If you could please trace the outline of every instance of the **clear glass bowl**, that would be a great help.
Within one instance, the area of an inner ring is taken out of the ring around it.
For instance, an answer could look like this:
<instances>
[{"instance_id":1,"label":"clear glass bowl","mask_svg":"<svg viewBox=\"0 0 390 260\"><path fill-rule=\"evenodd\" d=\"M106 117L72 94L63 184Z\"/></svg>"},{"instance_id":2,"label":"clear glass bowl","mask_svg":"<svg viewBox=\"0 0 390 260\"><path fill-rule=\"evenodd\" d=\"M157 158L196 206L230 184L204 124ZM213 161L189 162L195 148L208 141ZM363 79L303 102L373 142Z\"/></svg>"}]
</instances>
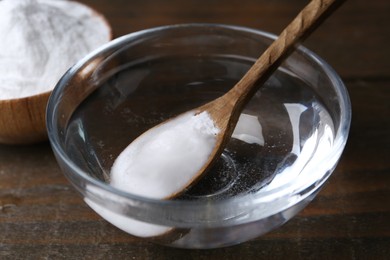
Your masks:
<instances>
[{"instance_id":1,"label":"clear glass bowl","mask_svg":"<svg viewBox=\"0 0 390 260\"><path fill-rule=\"evenodd\" d=\"M258 30L234 26L207 24L188 24L161 27L130 34L117 39L102 47L80 61L65 74L52 93L47 107L47 123L49 138L59 164L69 180L82 195L86 203L104 218L119 228L137 237L173 247L194 248L213 248L237 244L257 237L281 225L299 212L318 192L335 167L345 145L350 126L351 110L348 94L341 80L331 67L309 50L301 46L291 55L259 90L245 108L231 140L219 160L205 177L179 197L171 200L160 200L144 198L110 186L110 169L115 159L128 144L143 132L157 124L178 114L196 107L221 95L233 86L255 60L276 37Z\"/></svg>"}]
</instances>

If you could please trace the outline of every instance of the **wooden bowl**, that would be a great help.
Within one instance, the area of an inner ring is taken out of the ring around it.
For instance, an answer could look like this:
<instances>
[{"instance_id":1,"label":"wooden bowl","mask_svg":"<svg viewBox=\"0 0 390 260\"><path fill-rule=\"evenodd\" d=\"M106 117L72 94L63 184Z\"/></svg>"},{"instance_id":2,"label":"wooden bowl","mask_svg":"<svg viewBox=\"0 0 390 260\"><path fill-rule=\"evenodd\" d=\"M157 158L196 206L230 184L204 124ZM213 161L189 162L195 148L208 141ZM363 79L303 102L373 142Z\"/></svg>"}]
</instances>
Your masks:
<instances>
[{"instance_id":1,"label":"wooden bowl","mask_svg":"<svg viewBox=\"0 0 390 260\"><path fill-rule=\"evenodd\" d=\"M46 105L51 92L51 91L23 98L4 100L0 100L0 142L6 144L30 144L46 140L47 136L45 120Z\"/></svg>"},{"instance_id":2,"label":"wooden bowl","mask_svg":"<svg viewBox=\"0 0 390 260\"><path fill-rule=\"evenodd\" d=\"M46 107L49 97L52 91L48 89L48 91L34 95L20 98L4 99L0 99L0 143L7 144L31 144L47 140L46 123L45 124ZM76 2L72 2L73 7L78 6L82 8L86 8L90 10L92 15L99 20L102 24L106 26L107 31L107 42L112 40L113 36L111 26L103 15L92 8L84 4ZM59 2L58 4L63 4Z\"/></svg>"}]
</instances>

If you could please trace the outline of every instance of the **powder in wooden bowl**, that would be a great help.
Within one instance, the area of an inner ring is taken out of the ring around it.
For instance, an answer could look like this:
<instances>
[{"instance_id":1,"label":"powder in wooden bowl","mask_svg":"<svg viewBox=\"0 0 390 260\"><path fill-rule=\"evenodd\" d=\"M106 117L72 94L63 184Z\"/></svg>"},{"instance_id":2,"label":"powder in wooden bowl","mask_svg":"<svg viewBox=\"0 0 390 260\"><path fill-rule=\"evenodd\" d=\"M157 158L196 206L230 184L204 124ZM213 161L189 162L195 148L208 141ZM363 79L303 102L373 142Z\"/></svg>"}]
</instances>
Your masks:
<instances>
[{"instance_id":1,"label":"powder in wooden bowl","mask_svg":"<svg viewBox=\"0 0 390 260\"><path fill-rule=\"evenodd\" d=\"M0 100L20 98L42 93L52 90L60 78L66 71L71 66L78 60L91 51L111 39L111 29L103 17L88 7L79 3L71 1L45 0L1 0L0 5Z\"/></svg>"}]
</instances>

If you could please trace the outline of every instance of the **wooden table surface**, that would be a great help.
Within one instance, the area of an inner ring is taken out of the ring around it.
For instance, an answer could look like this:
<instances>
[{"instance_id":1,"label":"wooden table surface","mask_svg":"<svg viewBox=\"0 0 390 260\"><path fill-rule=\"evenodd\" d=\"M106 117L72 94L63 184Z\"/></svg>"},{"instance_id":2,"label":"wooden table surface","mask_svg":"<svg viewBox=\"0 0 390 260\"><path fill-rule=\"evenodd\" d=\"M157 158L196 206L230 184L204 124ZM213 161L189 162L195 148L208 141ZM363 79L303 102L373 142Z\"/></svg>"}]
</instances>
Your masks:
<instances>
[{"instance_id":1,"label":"wooden table surface","mask_svg":"<svg viewBox=\"0 0 390 260\"><path fill-rule=\"evenodd\" d=\"M390 259L390 58L390 0L349 0L305 42L306 46L324 58L343 78L350 94L353 111L353 117L349 139L344 153L336 170L315 200L297 216L280 228L252 241L226 248L209 250L189 250L169 248L140 241L113 227L88 208L60 171L48 143L26 146L12 146L0 145L0 259L309 259ZM223 23L241 25L257 28L278 34L307 2L302 0L189 0L185 1L173 0L158 1L146 0L123 1L119 0L85 0L85 2L105 14L112 26L115 37L145 28L169 24L197 22Z\"/></svg>"}]
</instances>

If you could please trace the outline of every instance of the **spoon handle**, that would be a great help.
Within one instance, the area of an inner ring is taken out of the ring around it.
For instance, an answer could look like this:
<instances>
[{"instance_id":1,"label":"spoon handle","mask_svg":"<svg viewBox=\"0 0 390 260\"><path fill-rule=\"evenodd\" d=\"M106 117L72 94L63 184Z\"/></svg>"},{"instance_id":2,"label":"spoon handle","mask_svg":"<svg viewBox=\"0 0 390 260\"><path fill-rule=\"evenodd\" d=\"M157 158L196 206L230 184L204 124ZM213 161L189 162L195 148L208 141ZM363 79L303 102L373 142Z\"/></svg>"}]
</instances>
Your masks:
<instances>
[{"instance_id":1,"label":"spoon handle","mask_svg":"<svg viewBox=\"0 0 390 260\"><path fill-rule=\"evenodd\" d=\"M294 19L282 32L279 36L257 60L251 68L235 86L230 92L228 96L237 102L235 105L240 106L240 103L245 104L246 99L251 97L254 92L261 86L278 67L283 60L295 49L296 44L308 37L325 19L328 16L340 6L345 0L312 0Z\"/></svg>"}]
</instances>

